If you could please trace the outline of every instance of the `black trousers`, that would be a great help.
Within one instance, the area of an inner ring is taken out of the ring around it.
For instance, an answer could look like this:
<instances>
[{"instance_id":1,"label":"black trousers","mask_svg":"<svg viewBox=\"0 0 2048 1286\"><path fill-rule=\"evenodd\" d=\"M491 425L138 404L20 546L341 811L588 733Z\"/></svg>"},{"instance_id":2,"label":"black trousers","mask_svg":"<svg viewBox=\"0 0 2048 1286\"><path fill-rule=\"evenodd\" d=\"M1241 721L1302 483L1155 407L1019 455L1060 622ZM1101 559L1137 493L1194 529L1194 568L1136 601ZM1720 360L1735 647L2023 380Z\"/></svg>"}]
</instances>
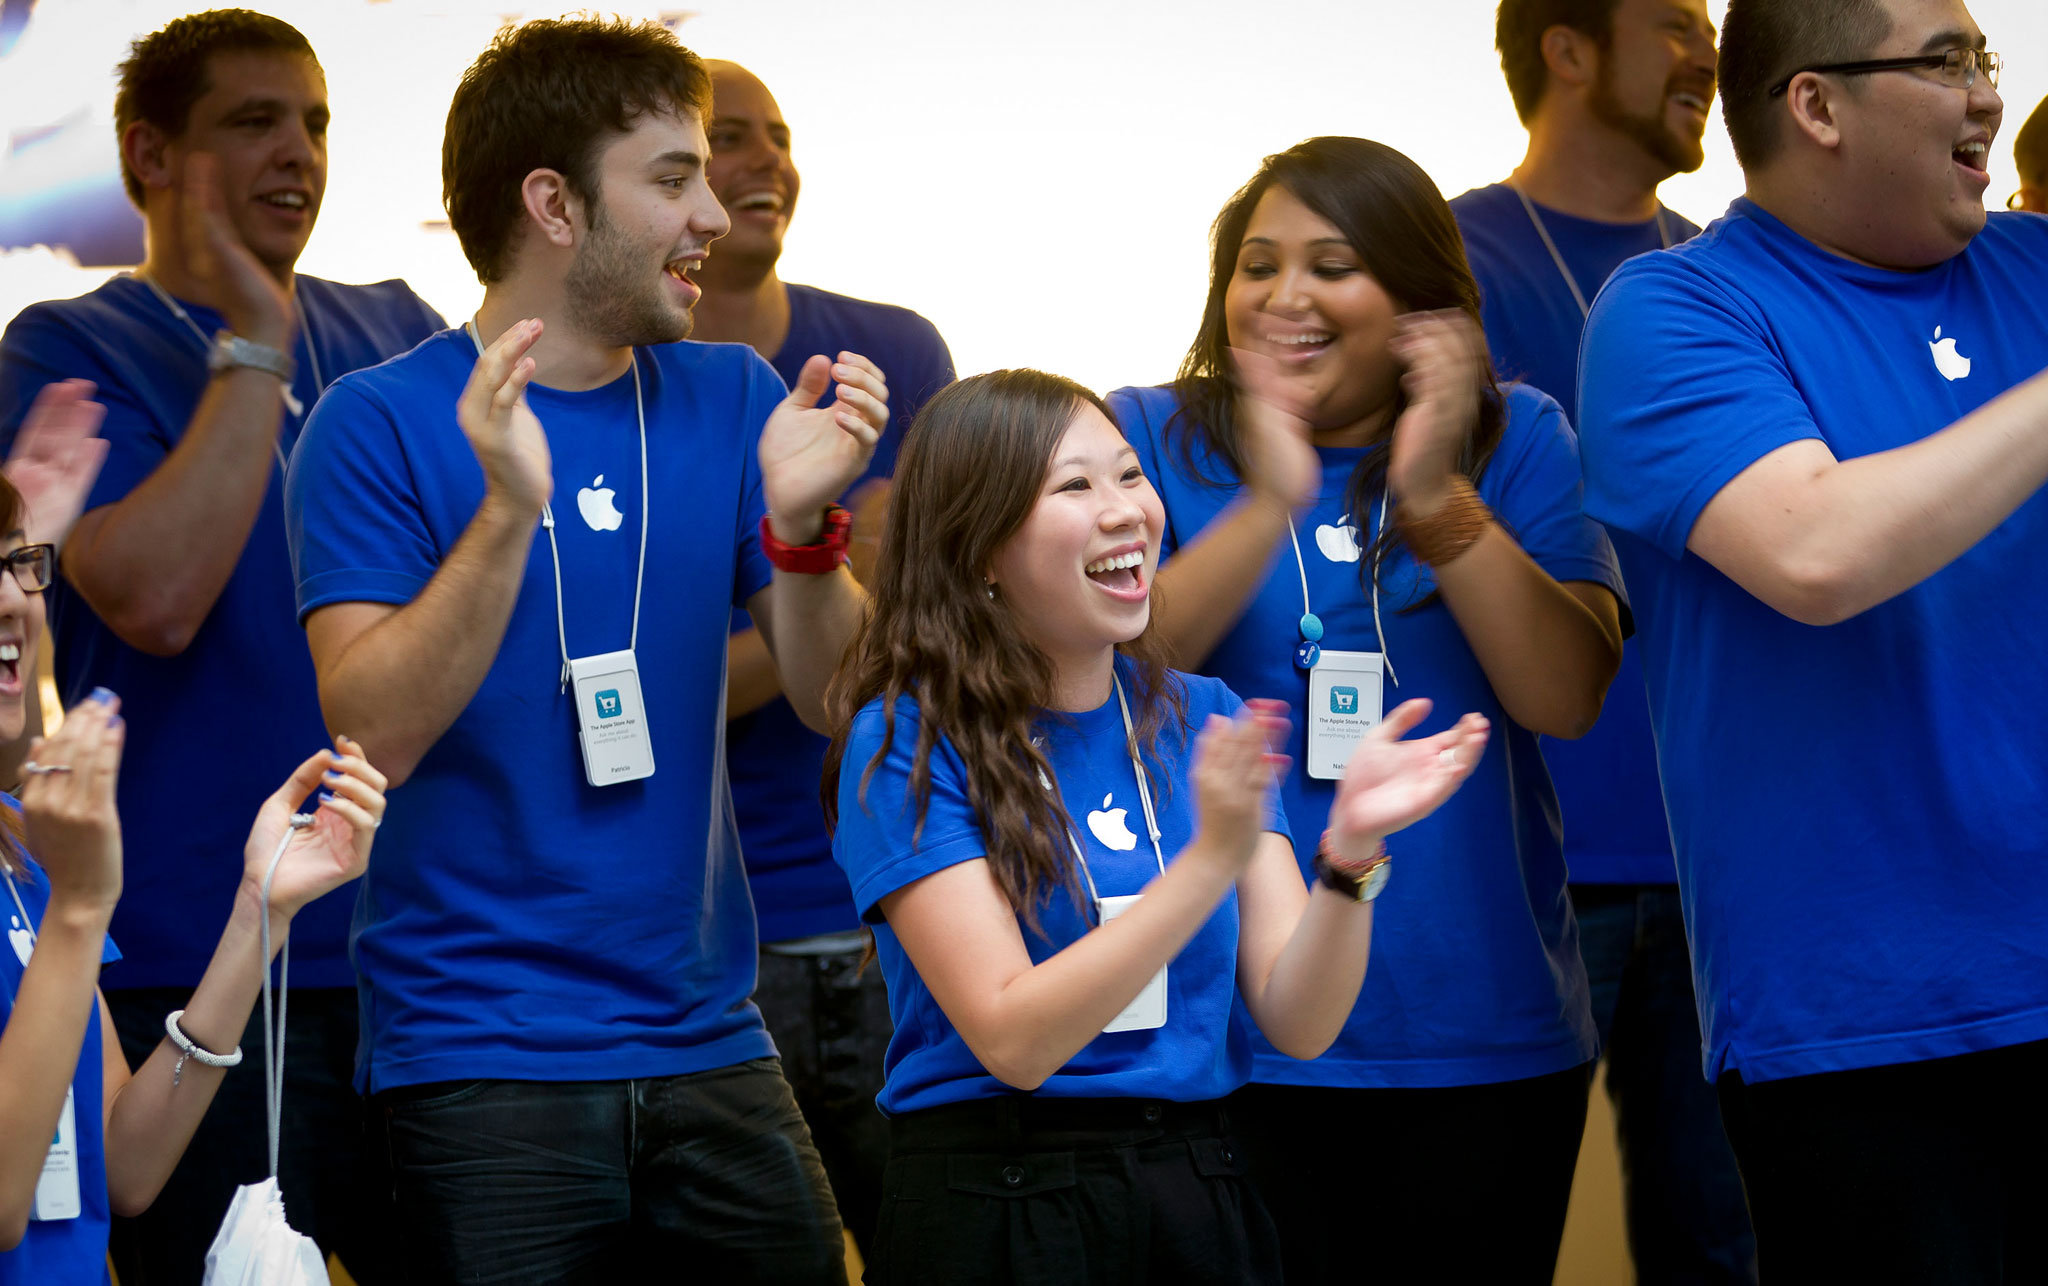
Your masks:
<instances>
[{"instance_id":1,"label":"black trousers","mask_svg":"<svg viewBox=\"0 0 2048 1286\"><path fill-rule=\"evenodd\" d=\"M1370 1089L1250 1085L1230 1099L1261 1191L1280 1232L1289 1286L1474 1282L1495 1286L1550 1286L1581 1141L1592 1063L1553 1074L1502 1083L1423 1089Z\"/></svg>"},{"instance_id":2,"label":"black trousers","mask_svg":"<svg viewBox=\"0 0 2048 1286\"><path fill-rule=\"evenodd\" d=\"M724 1282L779 1286L845 1286L844 1244L826 1176L775 1058L690 1074L629 1081L555 1083L485 1080L412 1086L381 1093L372 1100L385 1117L408 1280L427 1286L458 1282L470 1286L613 1286L618 1283Z\"/></svg>"},{"instance_id":3,"label":"black trousers","mask_svg":"<svg viewBox=\"0 0 2048 1286\"><path fill-rule=\"evenodd\" d=\"M906 1113L891 1120L892 1154L885 1173L882 1212L866 1277L867 1286L1080 1286L1279 1283L1279 1245L1270 1220L1248 1180L1246 1160L1219 1102L1184 1104L1135 1099L1037 1099L1019 1095Z\"/></svg>"},{"instance_id":4,"label":"black trousers","mask_svg":"<svg viewBox=\"0 0 2048 1286\"><path fill-rule=\"evenodd\" d=\"M1842 1282L1972 1286L2048 1282L2048 1041L1952 1057L1748 1084L1731 1072L1718 1081L1723 1116L1743 1177L1758 1238L1759 1266L1765 1283Z\"/></svg>"}]
</instances>

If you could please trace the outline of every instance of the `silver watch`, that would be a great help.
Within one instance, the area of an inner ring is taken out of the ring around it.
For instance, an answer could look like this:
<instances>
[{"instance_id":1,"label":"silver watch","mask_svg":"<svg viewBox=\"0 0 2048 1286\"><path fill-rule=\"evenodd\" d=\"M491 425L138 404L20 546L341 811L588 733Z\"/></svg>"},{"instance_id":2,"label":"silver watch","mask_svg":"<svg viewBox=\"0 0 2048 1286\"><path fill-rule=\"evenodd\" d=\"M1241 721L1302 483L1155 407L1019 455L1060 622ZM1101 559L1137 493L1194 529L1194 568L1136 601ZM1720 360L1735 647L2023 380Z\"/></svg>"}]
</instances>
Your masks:
<instances>
[{"instance_id":1,"label":"silver watch","mask_svg":"<svg viewBox=\"0 0 2048 1286\"><path fill-rule=\"evenodd\" d=\"M253 368L273 375L289 388L295 379L295 364L291 356L277 349L238 336L227 330L221 330L215 335L208 357L208 369L215 374L241 367Z\"/></svg>"}]
</instances>

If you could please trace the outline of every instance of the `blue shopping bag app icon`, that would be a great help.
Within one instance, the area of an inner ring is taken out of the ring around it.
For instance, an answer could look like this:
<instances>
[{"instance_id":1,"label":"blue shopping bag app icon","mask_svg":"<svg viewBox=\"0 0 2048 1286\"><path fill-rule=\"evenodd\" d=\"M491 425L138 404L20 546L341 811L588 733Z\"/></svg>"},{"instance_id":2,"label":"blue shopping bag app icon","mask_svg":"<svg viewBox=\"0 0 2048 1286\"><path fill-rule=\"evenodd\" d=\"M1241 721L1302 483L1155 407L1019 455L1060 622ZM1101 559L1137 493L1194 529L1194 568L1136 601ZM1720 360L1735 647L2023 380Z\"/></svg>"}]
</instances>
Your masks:
<instances>
[{"instance_id":1,"label":"blue shopping bag app icon","mask_svg":"<svg viewBox=\"0 0 2048 1286\"><path fill-rule=\"evenodd\" d=\"M1330 691L1330 710L1332 714L1346 715L1358 713L1358 688L1350 686L1333 686Z\"/></svg>"},{"instance_id":2,"label":"blue shopping bag app icon","mask_svg":"<svg viewBox=\"0 0 2048 1286\"><path fill-rule=\"evenodd\" d=\"M598 717L605 719L616 718L621 714L622 703L619 691L614 688L596 692L595 699Z\"/></svg>"}]
</instances>

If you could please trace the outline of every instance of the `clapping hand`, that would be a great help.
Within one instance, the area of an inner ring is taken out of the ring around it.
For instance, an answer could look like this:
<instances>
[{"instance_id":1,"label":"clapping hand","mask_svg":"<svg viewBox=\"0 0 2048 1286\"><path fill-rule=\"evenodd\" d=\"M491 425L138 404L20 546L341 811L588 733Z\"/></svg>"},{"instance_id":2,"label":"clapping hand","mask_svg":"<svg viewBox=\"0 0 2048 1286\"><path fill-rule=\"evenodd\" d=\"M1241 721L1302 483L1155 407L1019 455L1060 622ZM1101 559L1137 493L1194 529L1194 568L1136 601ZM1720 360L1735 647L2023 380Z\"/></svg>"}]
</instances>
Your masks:
<instances>
[{"instance_id":1,"label":"clapping hand","mask_svg":"<svg viewBox=\"0 0 2048 1286\"><path fill-rule=\"evenodd\" d=\"M176 180L178 199L170 206L174 225L164 243L181 257L181 266L190 282L208 302L218 308L233 333L288 352L295 323L294 303L286 288L240 239L227 216L221 189L219 159L209 153L197 152L188 155Z\"/></svg>"},{"instance_id":2,"label":"clapping hand","mask_svg":"<svg viewBox=\"0 0 2048 1286\"><path fill-rule=\"evenodd\" d=\"M1241 872L1255 853L1259 834L1267 827L1267 801L1289 759L1273 749L1286 741L1290 725L1283 701L1253 700L1233 720L1213 713L1196 740L1193 767L1198 832L1219 853L1235 862L1234 871Z\"/></svg>"},{"instance_id":3,"label":"clapping hand","mask_svg":"<svg viewBox=\"0 0 2048 1286\"><path fill-rule=\"evenodd\" d=\"M245 847L244 883L259 892L278 846L300 805L318 790L319 794L310 825L293 833L271 882L269 911L287 920L307 903L365 872L374 833L384 814L386 778L366 761L359 743L337 735L333 751L324 750L309 758L262 804Z\"/></svg>"},{"instance_id":4,"label":"clapping hand","mask_svg":"<svg viewBox=\"0 0 2048 1286\"><path fill-rule=\"evenodd\" d=\"M1246 484L1256 493L1292 511L1310 506L1319 498L1322 466L1313 444L1311 419L1321 392L1303 375L1288 370L1270 354L1248 349L1231 348L1230 356L1239 394L1236 403L1239 436L1246 463Z\"/></svg>"},{"instance_id":5,"label":"clapping hand","mask_svg":"<svg viewBox=\"0 0 2048 1286\"><path fill-rule=\"evenodd\" d=\"M110 915L122 889L122 844L114 794L126 732L117 697L101 688L68 712L59 730L48 738L37 738L30 744L20 796L29 850L43 867L50 882L52 905L61 901Z\"/></svg>"},{"instance_id":6,"label":"clapping hand","mask_svg":"<svg viewBox=\"0 0 2048 1286\"><path fill-rule=\"evenodd\" d=\"M543 323L535 318L515 323L486 348L476 362L457 404L457 419L479 461L486 477L487 497L494 494L522 514L538 514L551 497L553 484L551 456L545 433L523 396L536 367L529 352L542 333Z\"/></svg>"},{"instance_id":7,"label":"clapping hand","mask_svg":"<svg viewBox=\"0 0 2048 1286\"><path fill-rule=\"evenodd\" d=\"M88 380L71 379L46 385L30 408L4 466L5 476L22 496L26 512L23 524L27 543L61 545L80 514L107 454L108 442L96 436L105 408L90 398L95 388Z\"/></svg>"},{"instance_id":8,"label":"clapping hand","mask_svg":"<svg viewBox=\"0 0 2048 1286\"><path fill-rule=\"evenodd\" d=\"M813 543L821 530L825 505L840 496L863 472L889 419L886 382L881 371L868 359L852 352L840 352L836 364L819 354L808 359L792 391L770 416L760 435L759 454L765 497L775 538L795 546ZM836 380L834 405L823 407L817 405L832 380Z\"/></svg>"},{"instance_id":9,"label":"clapping hand","mask_svg":"<svg viewBox=\"0 0 2048 1286\"><path fill-rule=\"evenodd\" d=\"M1401 383L1408 402L1395 426L1388 464L1388 482L1396 497L1411 514L1429 514L1447 497L1452 479L1461 469L1465 450L1477 423L1479 395L1488 360L1483 333L1467 314L1455 309L1402 316L1391 349L1405 369Z\"/></svg>"},{"instance_id":10,"label":"clapping hand","mask_svg":"<svg viewBox=\"0 0 2048 1286\"><path fill-rule=\"evenodd\" d=\"M1473 771L1485 749L1491 726L1483 716L1468 713L1447 731L1415 740L1401 739L1428 715L1432 704L1425 698L1404 702L1363 738L1352 751L1329 813L1328 826L1340 860L1355 863L1368 860L1381 839L1428 816L1444 803Z\"/></svg>"}]
</instances>

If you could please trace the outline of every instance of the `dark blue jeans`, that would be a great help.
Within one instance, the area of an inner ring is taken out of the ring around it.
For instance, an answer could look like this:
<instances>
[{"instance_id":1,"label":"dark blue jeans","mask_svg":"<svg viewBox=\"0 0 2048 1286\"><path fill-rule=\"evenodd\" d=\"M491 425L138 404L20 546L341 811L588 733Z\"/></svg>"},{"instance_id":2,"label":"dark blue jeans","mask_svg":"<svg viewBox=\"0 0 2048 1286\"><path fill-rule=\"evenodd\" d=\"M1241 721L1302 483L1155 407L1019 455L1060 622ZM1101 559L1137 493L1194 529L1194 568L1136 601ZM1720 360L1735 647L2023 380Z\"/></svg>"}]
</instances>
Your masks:
<instances>
[{"instance_id":1,"label":"dark blue jeans","mask_svg":"<svg viewBox=\"0 0 2048 1286\"><path fill-rule=\"evenodd\" d=\"M878 965L860 968L865 951L789 956L766 949L761 953L755 1000L782 1059L784 1073L811 1132L844 1221L865 1258L868 1254L881 1204L883 1172L889 1155L889 1124L875 1102L884 1081L884 1061L892 1030L885 983Z\"/></svg>"},{"instance_id":2,"label":"dark blue jeans","mask_svg":"<svg viewBox=\"0 0 2048 1286\"><path fill-rule=\"evenodd\" d=\"M280 1182L291 1224L341 1259L361 1286L383 1286L396 1280L391 1259L389 1186L381 1147L374 1146L365 1107L351 1085L358 1031L356 990L352 988L293 988L288 1008L287 1053L280 1156ZM164 1189L144 1215L114 1221L110 1249L122 1286L200 1286L205 1257L237 1186L259 1181L268 1174L261 1017L258 1012L241 1038L245 1061L225 1074L220 1090ZM108 991L107 998L129 1065L138 1067L164 1038L164 1017L189 999L188 989L140 988Z\"/></svg>"},{"instance_id":3,"label":"dark blue jeans","mask_svg":"<svg viewBox=\"0 0 2048 1286\"><path fill-rule=\"evenodd\" d=\"M1624 1176L1626 1222L1631 1253L1641 1285L1756 1283L1756 1245L1735 1160L1723 1128L1716 1094L1701 1070L1701 1036L1677 885L1573 885L1571 889L1591 991L1592 1008L1607 1063L1607 1090L1615 1112Z\"/></svg>"},{"instance_id":4,"label":"dark blue jeans","mask_svg":"<svg viewBox=\"0 0 2048 1286\"><path fill-rule=\"evenodd\" d=\"M552 1286L677 1280L844 1286L844 1244L829 1184L777 1060L770 1058L694 1074L642 1080L563 1083L483 1080L404 1087L375 1096L388 1136L402 1243L411 1280L422 1283L548 1283Z\"/></svg>"}]
</instances>

